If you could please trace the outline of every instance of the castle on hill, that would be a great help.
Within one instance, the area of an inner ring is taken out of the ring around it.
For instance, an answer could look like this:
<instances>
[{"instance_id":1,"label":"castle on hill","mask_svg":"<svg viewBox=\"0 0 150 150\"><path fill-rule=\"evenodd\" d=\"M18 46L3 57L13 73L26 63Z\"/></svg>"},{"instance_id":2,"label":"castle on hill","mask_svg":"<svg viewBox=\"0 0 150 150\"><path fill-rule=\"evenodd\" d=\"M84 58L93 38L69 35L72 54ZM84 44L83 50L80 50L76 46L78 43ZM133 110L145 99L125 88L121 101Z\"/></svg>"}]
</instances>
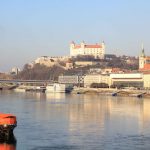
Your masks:
<instances>
[{"instance_id":1,"label":"castle on hill","mask_svg":"<svg viewBox=\"0 0 150 150\"><path fill-rule=\"evenodd\" d=\"M79 44L75 44L75 42L72 42L70 45L70 55L71 57L75 57L79 55L83 56L87 55L94 56L96 58L104 59L105 53L105 45L103 41L101 44L87 44L83 41L84 42L80 42L82 43L78 45Z\"/></svg>"}]
</instances>

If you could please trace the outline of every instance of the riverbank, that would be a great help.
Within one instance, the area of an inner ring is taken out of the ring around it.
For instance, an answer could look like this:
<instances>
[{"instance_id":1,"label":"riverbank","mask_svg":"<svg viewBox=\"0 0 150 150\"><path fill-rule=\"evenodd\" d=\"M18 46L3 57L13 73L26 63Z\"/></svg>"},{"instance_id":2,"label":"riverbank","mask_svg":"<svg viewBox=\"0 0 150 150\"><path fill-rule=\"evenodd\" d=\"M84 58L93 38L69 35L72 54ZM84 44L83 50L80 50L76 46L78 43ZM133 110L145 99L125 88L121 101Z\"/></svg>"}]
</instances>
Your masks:
<instances>
[{"instance_id":1,"label":"riverbank","mask_svg":"<svg viewBox=\"0 0 150 150\"><path fill-rule=\"evenodd\" d=\"M90 88L78 87L74 87L72 91L71 90L71 94L98 94L105 95L118 96L122 96L137 97L141 98L142 97L150 97L150 90L139 90L127 89L123 89L107 88ZM17 87L15 86L9 86L1 88L1 90L12 90L16 92L42 92L44 93L46 89L46 87L40 86L24 86L22 85Z\"/></svg>"},{"instance_id":2,"label":"riverbank","mask_svg":"<svg viewBox=\"0 0 150 150\"><path fill-rule=\"evenodd\" d=\"M72 92L70 93L77 94L100 94L107 95L118 96L122 96L137 97L150 97L150 90L136 90L126 89L122 89L106 88L74 88Z\"/></svg>"}]
</instances>

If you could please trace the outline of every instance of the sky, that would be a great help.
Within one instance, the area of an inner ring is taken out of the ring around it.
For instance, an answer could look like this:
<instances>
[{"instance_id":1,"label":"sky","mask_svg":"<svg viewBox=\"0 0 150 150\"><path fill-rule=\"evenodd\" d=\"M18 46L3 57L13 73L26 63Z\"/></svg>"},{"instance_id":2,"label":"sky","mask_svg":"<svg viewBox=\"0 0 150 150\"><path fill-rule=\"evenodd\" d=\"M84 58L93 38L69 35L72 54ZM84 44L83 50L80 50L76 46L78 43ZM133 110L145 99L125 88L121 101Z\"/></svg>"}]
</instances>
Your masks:
<instances>
[{"instance_id":1,"label":"sky","mask_svg":"<svg viewBox=\"0 0 150 150\"><path fill-rule=\"evenodd\" d=\"M60 56L69 55L69 45L71 41L78 43L84 40L88 44L100 43L104 41L106 45L106 54L126 55L137 56L140 54L142 42L144 45L146 55L150 55L150 8L150 0L0 0L0 72L8 71L14 66L22 68L27 63L32 61L41 56Z\"/></svg>"}]
</instances>

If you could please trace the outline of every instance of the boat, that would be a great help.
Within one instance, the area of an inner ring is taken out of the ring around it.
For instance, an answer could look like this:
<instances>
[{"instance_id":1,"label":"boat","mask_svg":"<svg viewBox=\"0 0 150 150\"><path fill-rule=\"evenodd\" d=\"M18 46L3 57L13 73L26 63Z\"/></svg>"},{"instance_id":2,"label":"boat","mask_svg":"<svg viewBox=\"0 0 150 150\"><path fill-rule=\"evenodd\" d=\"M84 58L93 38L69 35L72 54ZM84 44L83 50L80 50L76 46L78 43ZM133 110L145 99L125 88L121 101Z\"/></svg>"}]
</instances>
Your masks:
<instances>
[{"instance_id":1,"label":"boat","mask_svg":"<svg viewBox=\"0 0 150 150\"><path fill-rule=\"evenodd\" d=\"M40 92L44 93L46 89L46 86L32 86L34 87L30 86L32 87L26 88L26 92Z\"/></svg>"},{"instance_id":2,"label":"boat","mask_svg":"<svg viewBox=\"0 0 150 150\"><path fill-rule=\"evenodd\" d=\"M26 87L24 86L19 86L15 88L14 91L17 92L26 92Z\"/></svg>"},{"instance_id":3,"label":"boat","mask_svg":"<svg viewBox=\"0 0 150 150\"><path fill-rule=\"evenodd\" d=\"M72 88L73 87L68 86L65 84L54 83L52 84L48 84L46 87L46 91L44 92L49 93L67 93L71 92Z\"/></svg>"},{"instance_id":4,"label":"boat","mask_svg":"<svg viewBox=\"0 0 150 150\"><path fill-rule=\"evenodd\" d=\"M147 93L145 92L141 93L130 94L130 96L135 97L142 98L144 95L145 94Z\"/></svg>"},{"instance_id":5,"label":"boat","mask_svg":"<svg viewBox=\"0 0 150 150\"><path fill-rule=\"evenodd\" d=\"M14 136L13 133L14 128L18 125L17 124L16 116L15 116L12 114L8 114L0 113L0 139L6 139L10 138Z\"/></svg>"},{"instance_id":6,"label":"boat","mask_svg":"<svg viewBox=\"0 0 150 150\"><path fill-rule=\"evenodd\" d=\"M113 95L111 96L117 96L117 92L115 92L111 94Z\"/></svg>"}]
</instances>

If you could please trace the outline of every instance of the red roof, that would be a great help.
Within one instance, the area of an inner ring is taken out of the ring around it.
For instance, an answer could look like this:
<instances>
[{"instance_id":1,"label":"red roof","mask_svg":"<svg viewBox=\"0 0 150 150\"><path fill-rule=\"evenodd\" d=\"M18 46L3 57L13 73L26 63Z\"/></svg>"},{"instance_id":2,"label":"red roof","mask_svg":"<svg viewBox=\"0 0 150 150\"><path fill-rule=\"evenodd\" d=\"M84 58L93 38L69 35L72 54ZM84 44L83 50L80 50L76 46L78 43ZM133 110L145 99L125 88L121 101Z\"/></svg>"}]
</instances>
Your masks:
<instances>
[{"instance_id":1,"label":"red roof","mask_svg":"<svg viewBox=\"0 0 150 150\"><path fill-rule=\"evenodd\" d=\"M144 67L146 69L150 69L150 64L145 64Z\"/></svg>"},{"instance_id":2,"label":"red roof","mask_svg":"<svg viewBox=\"0 0 150 150\"><path fill-rule=\"evenodd\" d=\"M146 56L146 60L150 60L150 56Z\"/></svg>"},{"instance_id":3,"label":"red roof","mask_svg":"<svg viewBox=\"0 0 150 150\"><path fill-rule=\"evenodd\" d=\"M85 45L85 48L102 48L102 46L97 44L95 45Z\"/></svg>"},{"instance_id":4,"label":"red roof","mask_svg":"<svg viewBox=\"0 0 150 150\"><path fill-rule=\"evenodd\" d=\"M150 71L150 64L145 64L143 69L142 67L140 70L141 71Z\"/></svg>"},{"instance_id":5,"label":"red roof","mask_svg":"<svg viewBox=\"0 0 150 150\"><path fill-rule=\"evenodd\" d=\"M75 45L75 47L73 48L78 49L82 47L79 45Z\"/></svg>"},{"instance_id":6,"label":"red roof","mask_svg":"<svg viewBox=\"0 0 150 150\"><path fill-rule=\"evenodd\" d=\"M150 71L144 71L141 73L150 75Z\"/></svg>"},{"instance_id":7,"label":"red roof","mask_svg":"<svg viewBox=\"0 0 150 150\"><path fill-rule=\"evenodd\" d=\"M102 48L102 45L94 44L96 45L84 45L85 48ZM77 49L81 48L81 45L75 45L75 47L73 48Z\"/></svg>"},{"instance_id":8,"label":"red roof","mask_svg":"<svg viewBox=\"0 0 150 150\"><path fill-rule=\"evenodd\" d=\"M117 72L122 70L119 68L112 68L112 72Z\"/></svg>"}]
</instances>

